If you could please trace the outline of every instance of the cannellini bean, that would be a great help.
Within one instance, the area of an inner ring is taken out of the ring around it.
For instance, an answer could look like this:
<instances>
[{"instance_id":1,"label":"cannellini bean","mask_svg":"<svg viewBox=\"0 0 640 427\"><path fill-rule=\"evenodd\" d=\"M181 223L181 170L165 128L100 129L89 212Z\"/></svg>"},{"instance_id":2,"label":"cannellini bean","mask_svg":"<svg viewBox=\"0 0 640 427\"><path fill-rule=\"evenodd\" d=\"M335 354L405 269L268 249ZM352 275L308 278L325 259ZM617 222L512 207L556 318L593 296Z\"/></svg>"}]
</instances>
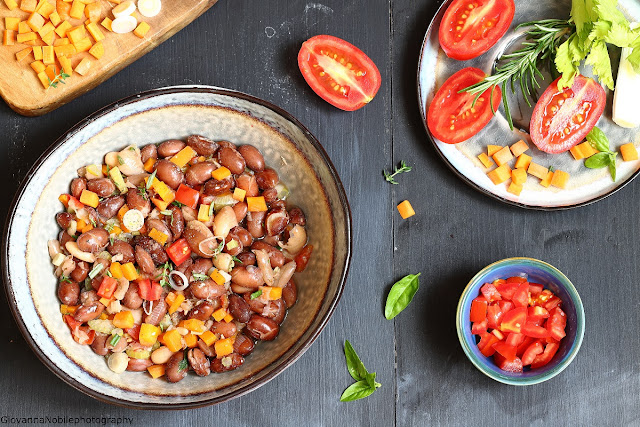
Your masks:
<instances>
[{"instance_id":1,"label":"cannellini bean","mask_svg":"<svg viewBox=\"0 0 640 427\"><path fill-rule=\"evenodd\" d=\"M140 148L132 145L119 152L109 152L105 157L105 163L111 167L118 167L123 174L128 176L145 173L144 166L141 160Z\"/></svg>"},{"instance_id":2,"label":"cannellini bean","mask_svg":"<svg viewBox=\"0 0 640 427\"><path fill-rule=\"evenodd\" d=\"M252 250L256 256L257 263L262 273L265 283L269 286L273 286L275 281L275 273L271 265L269 254L264 250Z\"/></svg>"},{"instance_id":3,"label":"cannellini bean","mask_svg":"<svg viewBox=\"0 0 640 427\"><path fill-rule=\"evenodd\" d=\"M106 307L107 313L112 314L119 313L122 309L121 304L119 300L114 300Z\"/></svg>"},{"instance_id":4,"label":"cannellini bean","mask_svg":"<svg viewBox=\"0 0 640 427\"><path fill-rule=\"evenodd\" d=\"M166 346L162 346L157 349L151 353L151 359L154 364L163 364L167 362L171 357L174 353Z\"/></svg>"},{"instance_id":5,"label":"cannellini bean","mask_svg":"<svg viewBox=\"0 0 640 427\"><path fill-rule=\"evenodd\" d=\"M292 277L295 272L296 268L296 261L291 261L283 266L280 270L276 281L275 286L280 288L284 288Z\"/></svg>"},{"instance_id":6,"label":"cannellini bean","mask_svg":"<svg viewBox=\"0 0 640 427\"><path fill-rule=\"evenodd\" d=\"M67 256L63 262L60 266L61 274L67 277L69 277L72 271L75 269L76 265L75 261L74 261L72 256Z\"/></svg>"},{"instance_id":7,"label":"cannellini bean","mask_svg":"<svg viewBox=\"0 0 640 427\"><path fill-rule=\"evenodd\" d=\"M61 253L62 253L60 242L57 240L49 240L47 243L48 247L48 251L51 259L55 258L55 256Z\"/></svg>"},{"instance_id":8,"label":"cannellini bean","mask_svg":"<svg viewBox=\"0 0 640 427\"><path fill-rule=\"evenodd\" d=\"M141 324L142 322L142 318L144 314L142 307L137 309L131 310L129 311L132 313L134 320L134 324Z\"/></svg>"},{"instance_id":9,"label":"cannellini bean","mask_svg":"<svg viewBox=\"0 0 640 427\"><path fill-rule=\"evenodd\" d=\"M91 253L84 252L79 249L78 244L74 241L70 241L65 244L65 247L70 254L75 257L81 260L90 263L94 263L96 260L96 256Z\"/></svg>"},{"instance_id":10,"label":"cannellini bean","mask_svg":"<svg viewBox=\"0 0 640 427\"><path fill-rule=\"evenodd\" d=\"M112 353L108 358L107 362L110 369L114 372L119 374L124 372L127 368L129 361L129 357L124 353Z\"/></svg>"},{"instance_id":11,"label":"cannellini bean","mask_svg":"<svg viewBox=\"0 0 640 427\"><path fill-rule=\"evenodd\" d=\"M237 218L235 212L231 206L225 206L215 215L215 219L213 221L213 231L215 236L225 239L229 233L231 229L237 226L238 224Z\"/></svg>"},{"instance_id":12,"label":"cannellini bean","mask_svg":"<svg viewBox=\"0 0 640 427\"><path fill-rule=\"evenodd\" d=\"M213 265L218 269L225 272L230 272L234 265L233 257L227 253L219 253L213 260Z\"/></svg>"},{"instance_id":13,"label":"cannellini bean","mask_svg":"<svg viewBox=\"0 0 640 427\"><path fill-rule=\"evenodd\" d=\"M296 224L289 233L290 236L286 244L279 243L279 245L290 254L295 255L301 251L307 241L307 236L305 228L301 226Z\"/></svg>"}]
</instances>

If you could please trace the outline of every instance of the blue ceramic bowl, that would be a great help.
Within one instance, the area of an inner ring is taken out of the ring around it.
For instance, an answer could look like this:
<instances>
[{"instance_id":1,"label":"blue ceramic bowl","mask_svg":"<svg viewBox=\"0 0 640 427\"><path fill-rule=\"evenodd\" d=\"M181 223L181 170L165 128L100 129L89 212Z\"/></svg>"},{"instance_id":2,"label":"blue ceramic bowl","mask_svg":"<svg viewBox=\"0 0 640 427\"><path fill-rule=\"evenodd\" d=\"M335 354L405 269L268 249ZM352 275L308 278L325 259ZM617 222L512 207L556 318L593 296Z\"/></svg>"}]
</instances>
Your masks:
<instances>
[{"instance_id":1,"label":"blue ceramic bowl","mask_svg":"<svg viewBox=\"0 0 640 427\"><path fill-rule=\"evenodd\" d=\"M583 340L585 320L584 309L580 298L574 286L564 274L551 265L542 261L530 258L519 257L506 259L490 264L473 277L463 292L458 305L456 319L456 326L460 342L465 353L472 363L484 374L497 381L512 385L529 385L543 382L557 375L569 365L577 354ZM501 278L513 277L524 273L528 275L529 281L541 284L561 298L563 311L567 314L566 337L561 341L559 350L550 362L545 366L535 369L527 369L522 373L513 373L505 372L498 368L491 357L486 357L481 354L476 343L476 337L471 332L470 311L472 300L480 294L480 288L485 284Z\"/></svg>"}]
</instances>

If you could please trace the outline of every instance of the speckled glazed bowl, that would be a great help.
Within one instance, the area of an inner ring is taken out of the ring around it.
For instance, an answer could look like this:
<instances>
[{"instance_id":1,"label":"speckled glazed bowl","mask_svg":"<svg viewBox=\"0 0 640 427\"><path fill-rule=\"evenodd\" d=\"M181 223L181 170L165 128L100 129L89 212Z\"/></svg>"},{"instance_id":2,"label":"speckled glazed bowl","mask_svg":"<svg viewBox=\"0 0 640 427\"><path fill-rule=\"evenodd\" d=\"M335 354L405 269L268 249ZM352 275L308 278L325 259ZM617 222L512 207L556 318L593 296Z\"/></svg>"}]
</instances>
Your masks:
<instances>
[{"instance_id":1,"label":"speckled glazed bowl","mask_svg":"<svg viewBox=\"0 0 640 427\"><path fill-rule=\"evenodd\" d=\"M2 265L8 300L21 332L42 362L64 381L88 395L107 402L139 408L185 408L217 403L246 393L266 383L301 356L322 330L335 308L341 295L350 260L351 242L350 211L343 187L331 162L318 141L294 118L280 108L245 94L211 87L196 86L165 88L143 93L109 106L80 122L58 141L37 161L18 191L5 227ZM105 154L133 143L139 146L175 138L183 138L192 134L201 134L216 140L224 139L239 144L253 144L261 150L268 165L274 167L291 191L290 201L303 209L307 217L307 231L315 252L305 272L297 276L298 302L289 312L275 341L260 343L239 369L202 378L192 374L179 383L171 384L162 379L156 380L143 373L128 372L118 375L109 370L104 359L89 348L75 343L59 312L55 278L47 250L46 240L56 238L58 231L54 216L61 207L56 197L66 192L78 168L89 163L101 162Z\"/></svg>"},{"instance_id":2,"label":"speckled glazed bowl","mask_svg":"<svg viewBox=\"0 0 640 427\"><path fill-rule=\"evenodd\" d=\"M564 274L550 264L536 259L519 257L501 260L487 266L473 277L463 292L457 309L456 324L459 339L465 353L472 363L484 374L497 381L512 385L530 385L540 383L550 379L562 372L573 360L579 351L583 339L585 326L585 318L583 305L575 287ZM492 357L486 357L481 354L477 346L475 336L471 333L470 310L472 300L480 294L480 288L486 283L490 283L497 279L504 278L526 274L530 282L542 284L545 288L550 290L562 300L562 309L567 315L566 335L560 344L559 350L548 364L540 368L526 370L522 373L511 373L503 371L496 366Z\"/></svg>"}]
</instances>

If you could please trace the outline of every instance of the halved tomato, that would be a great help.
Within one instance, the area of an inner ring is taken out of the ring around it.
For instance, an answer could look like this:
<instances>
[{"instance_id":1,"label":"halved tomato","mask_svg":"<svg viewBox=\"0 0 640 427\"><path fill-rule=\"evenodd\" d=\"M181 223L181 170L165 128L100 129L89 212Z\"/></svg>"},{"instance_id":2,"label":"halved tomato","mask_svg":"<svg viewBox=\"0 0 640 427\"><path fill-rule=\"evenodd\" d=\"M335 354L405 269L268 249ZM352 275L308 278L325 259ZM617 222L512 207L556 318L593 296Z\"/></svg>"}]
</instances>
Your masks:
<instances>
[{"instance_id":1,"label":"halved tomato","mask_svg":"<svg viewBox=\"0 0 640 427\"><path fill-rule=\"evenodd\" d=\"M481 69L469 67L459 71L446 80L437 92L428 109L427 124L430 131L437 139L449 144L459 143L468 139L484 128L494 115L489 102L490 97L494 112L499 107L501 100L501 91L499 87L495 86L491 97L492 90L488 89L478 97L477 102L473 104L476 96L465 92L460 94L459 91L483 80L487 76Z\"/></svg>"},{"instance_id":2,"label":"halved tomato","mask_svg":"<svg viewBox=\"0 0 640 427\"><path fill-rule=\"evenodd\" d=\"M472 59L488 51L507 31L513 19L515 11L515 5L513 0L454 0L445 12L439 28L439 39L441 47L450 58L461 60Z\"/></svg>"},{"instance_id":3,"label":"halved tomato","mask_svg":"<svg viewBox=\"0 0 640 427\"><path fill-rule=\"evenodd\" d=\"M593 79L578 75L571 88L559 90L557 85L560 78L556 80L547 88L538 101L533 111L530 126L531 141L542 151L549 153L561 153L567 151L583 140L596 124L604 111L606 100L605 90Z\"/></svg>"},{"instance_id":4,"label":"halved tomato","mask_svg":"<svg viewBox=\"0 0 640 427\"><path fill-rule=\"evenodd\" d=\"M371 101L375 96L381 84L381 75L373 61L363 52L353 45L339 38L327 35L317 35L303 43L298 55L298 64L304 78L317 95L334 106L346 111L351 111L359 109Z\"/></svg>"}]
</instances>

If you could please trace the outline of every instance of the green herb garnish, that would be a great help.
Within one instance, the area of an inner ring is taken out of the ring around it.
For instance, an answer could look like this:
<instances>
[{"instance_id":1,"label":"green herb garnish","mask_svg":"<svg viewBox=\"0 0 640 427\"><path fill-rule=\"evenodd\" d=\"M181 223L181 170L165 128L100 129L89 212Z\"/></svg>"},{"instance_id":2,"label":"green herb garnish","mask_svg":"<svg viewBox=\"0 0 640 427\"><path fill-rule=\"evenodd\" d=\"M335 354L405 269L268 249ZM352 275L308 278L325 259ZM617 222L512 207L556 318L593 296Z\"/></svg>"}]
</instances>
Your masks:
<instances>
[{"instance_id":1,"label":"green herb garnish","mask_svg":"<svg viewBox=\"0 0 640 427\"><path fill-rule=\"evenodd\" d=\"M261 296L263 292L260 288L259 290L251 294L251 300L253 300Z\"/></svg>"},{"instance_id":2,"label":"green herb garnish","mask_svg":"<svg viewBox=\"0 0 640 427\"><path fill-rule=\"evenodd\" d=\"M99 263L101 264L96 264L93 268L89 273L88 276L90 279L94 279L103 269L104 268L103 264Z\"/></svg>"},{"instance_id":3,"label":"green herb garnish","mask_svg":"<svg viewBox=\"0 0 640 427\"><path fill-rule=\"evenodd\" d=\"M69 77L70 77L70 75L66 73L62 72L61 73L56 75L53 80L53 82L48 76L47 78L49 85L49 87L57 88L59 83L66 84L65 79Z\"/></svg>"},{"instance_id":4,"label":"green herb garnish","mask_svg":"<svg viewBox=\"0 0 640 427\"><path fill-rule=\"evenodd\" d=\"M238 263L243 264L243 263L240 259L235 256L232 256L232 260L236 263Z\"/></svg>"},{"instance_id":5,"label":"green herb garnish","mask_svg":"<svg viewBox=\"0 0 640 427\"><path fill-rule=\"evenodd\" d=\"M405 161L401 161L400 164L400 168L396 167L394 168L394 172L390 173L385 170L383 170L383 174L385 178L386 181L392 184L396 185L399 183L395 181L394 176L403 173L408 172L412 170L412 167L406 165Z\"/></svg>"},{"instance_id":6,"label":"green herb garnish","mask_svg":"<svg viewBox=\"0 0 640 427\"><path fill-rule=\"evenodd\" d=\"M348 340L345 340L344 348L347 366L349 373L356 382L349 386L343 393L340 399L343 402L353 401L367 397L372 394L382 384L375 382L376 373L369 373L357 354Z\"/></svg>"},{"instance_id":7,"label":"green herb garnish","mask_svg":"<svg viewBox=\"0 0 640 427\"><path fill-rule=\"evenodd\" d=\"M117 159L119 164L121 165L125 164L125 162L123 158L119 155L118 154Z\"/></svg>"},{"instance_id":8,"label":"green herb garnish","mask_svg":"<svg viewBox=\"0 0 640 427\"><path fill-rule=\"evenodd\" d=\"M65 276L66 275L61 275L60 279L59 279L61 283L64 282L70 283L72 282L69 277Z\"/></svg>"},{"instance_id":9,"label":"green herb garnish","mask_svg":"<svg viewBox=\"0 0 640 427\"><path fill-rule=\"evenodd\" d=\"M203 281L209 279L209 276L205 275L207 274L193 273L192 276L196 281Z\"/></svg>"},{"instance_id":10,"label":"green herb garnish","mask_svg":"<svg viewBox=\"0 0 640 427\"><path fill-rule=\"evenodd\" d=\"M173 201L172 204L178 207L182 207L186 205L178 201Z\"/></svg>"},{"instance_id":11,"label":"green herb garnish","mask_svg":"<svg viewBox=\"0 0 640 427\"><path fill-rule=\"evenodd\" d=\"M121 336L117 334L115 334L111 339L109 343L113 346L117 345L121 338Z\"/></svg>"},{"instance_id":12,"label":"green herb garnish","mask_svg":"<svg viewBox=\"0 0 640 427\"><path fill-rule=\"evenodd\" d=\"M598 169L608 167L611 177L615 183L616 177L616 159L617 153L612 151L611 152L609 140L600 128L594 127L586 137L587 140L593 148L601 152L599 152L591 156L585 160L585 167L592 169Z\"/></svg>"},{"instance_id":13,"label":"green herb garnish","mask_svg":"<svg viewBox=\"0 0 640 427\"><path fill-rule=\"evenodd\" d=\"M416 274L418 275L407 275L393 285L387 297L385 308L385 315L386 319L391 320L406 308L413 298L419 287L419 277L421 273Z\"/></svg>"},{"instance_id":14,"label":"green herb garnish","mask_svg":"<svg viewBox=\"0 0 640 427\"><path fill-rule=\"evenodd\" d=\"M154 180L156 176L157 170L154 170L153 172L148 179L146 185L146 190L148 190L152 187L153 183Z\"/></svg>"},{"instance_id":15,"label":"green herb garnish","mask_svg":"<svg viewBox=\"0 0 640 427\"><path fill-rule=\"evenodd\" d=\"M188 368L187 351L185 350L183 359L180 362L178 366L178 370L180 371L184 370Z\"/></svg>"}]
</instances>

